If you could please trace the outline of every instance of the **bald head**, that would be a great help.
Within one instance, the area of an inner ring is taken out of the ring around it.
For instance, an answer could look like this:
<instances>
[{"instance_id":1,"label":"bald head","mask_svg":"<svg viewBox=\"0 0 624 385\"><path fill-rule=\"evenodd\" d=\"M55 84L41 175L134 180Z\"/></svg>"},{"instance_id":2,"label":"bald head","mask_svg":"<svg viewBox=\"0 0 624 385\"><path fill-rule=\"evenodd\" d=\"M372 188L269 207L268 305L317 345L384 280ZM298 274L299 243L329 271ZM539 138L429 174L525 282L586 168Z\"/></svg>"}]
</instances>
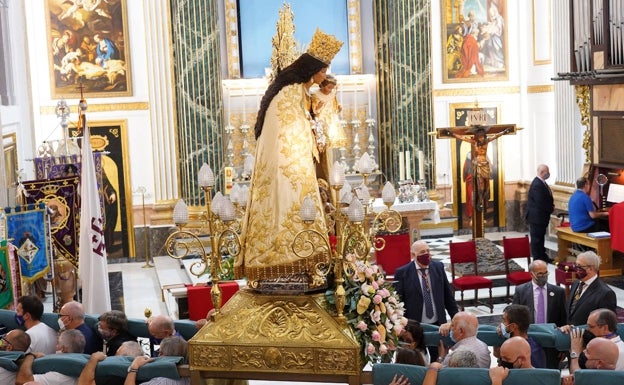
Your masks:
<instances>
[{"instance_id":1,"label":"bald head","mask_svg":"<svg viewBox=\"0 0 624 385\"><path fill-rule=\"evenodd\" d=\"M31 342L30 336L24 331L20 329L15 329L10 331L3 337L6 347L2 347L3 350L12 351L17 351L26 352L30 346Z\"/></svg>"},{"instance_id":2,"label":"bald head","mask_svg":"<svg viewBox=\"0 0 624 385\"><path fill-rule=\"evenodd\" d=\"M453 330L454 338L457 342L463 339L470 337L476 336L478 328L478 322L477 318L474 314L467 312L457 312L451 322L451 330Z\"/></svg>"},{"instance_id":3,"label":"bald head","mask_svg":"<svg viewBox=\"0 0 624 385\"><path fill-rule=\"evenodd\" d=\"M549 168L548 166L544 164L540 164L537 169L537 174L541 179L545 180L549 178L550 177Z\"/></svg>"},{"instance_id":4,"label":"bald head","mask_svg":"<svg viewBox=\"0 0 624 385\"><path fill-rule=\"evenodd\" d=\"M411 257L419 266L419 267L423 268L428 266L430 262L430 251L429 247L426 242L422 241L416 241L411 245L410 252Z\"/></svg>"},{"instance_id":5,"label":"bald head","mask_svg":"<svg viewBox=\"0 0 624 385\"><path fill-rule=\"evenodd\" d=\"M589 342L585 350L585 354L587 358L587 362L586 364L587 368L595 369L614 370L619 357L619 350L617 345L610 340L602 337L596 337Z\"/></svg>"},{"instance_id":6,"label":"bald head","mask_svg":"<svg viewBox=\"0 0 624 385\"><path fill-rule=\"evenodd\" d=\"M152 318L149 323L148 328L150 333L154 338L158 339L162 339L171 336L175 333L174 323L172 318L164 315L157 315Z\"/></svg>"},{"instance_id":7,"label":"bald head","mask_svg":"<svg viewBox=\"0 0 624 385\"><path fill-rule=\"evenodd\" d=\"M514 368L531 368L531 348L527 340L522 337L513 337L506 340L500 347L500 356L501 360L514 364Z\"/></svg>"},{"instance_id":8,"label":"bald head","mask_svg":"<svg viewBox=\"0 0 624 385\"><path fill-rule=\"evenodd\" d=\"M59 316L65 326L65 329L75 329L84 323L85 314L84 309L82 304L76 301L71 301L64 304L60 309Z\"/></svg>"}]
</instances>

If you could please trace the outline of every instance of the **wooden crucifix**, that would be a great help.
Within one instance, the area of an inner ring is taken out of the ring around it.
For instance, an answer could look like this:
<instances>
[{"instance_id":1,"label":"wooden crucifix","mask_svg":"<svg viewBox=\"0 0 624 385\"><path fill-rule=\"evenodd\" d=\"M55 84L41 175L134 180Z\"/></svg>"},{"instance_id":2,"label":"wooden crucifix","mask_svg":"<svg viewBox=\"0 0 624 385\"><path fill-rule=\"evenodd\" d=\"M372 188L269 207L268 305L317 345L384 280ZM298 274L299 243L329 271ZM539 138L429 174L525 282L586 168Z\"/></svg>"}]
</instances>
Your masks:
<instances>
[{"instance_id":1,"label":"wooden crucifix","mask_svg":"<svg viewBox=\"0 0 624 385\"><path fill-rule=\"evenodd\" d=\"M484 237L484 222L490 191L491 168L487 153L488 143L497 139L502 135L515 134L516 130L516 124L487 125L487 113L483 109L475 108L467 112L466 122L466 126L442 128L436 129L436 138L441 139L446 139L455 138L470 143L471 147L472 175L472 229L473 239Z\"/></svg>"}]
</instances>

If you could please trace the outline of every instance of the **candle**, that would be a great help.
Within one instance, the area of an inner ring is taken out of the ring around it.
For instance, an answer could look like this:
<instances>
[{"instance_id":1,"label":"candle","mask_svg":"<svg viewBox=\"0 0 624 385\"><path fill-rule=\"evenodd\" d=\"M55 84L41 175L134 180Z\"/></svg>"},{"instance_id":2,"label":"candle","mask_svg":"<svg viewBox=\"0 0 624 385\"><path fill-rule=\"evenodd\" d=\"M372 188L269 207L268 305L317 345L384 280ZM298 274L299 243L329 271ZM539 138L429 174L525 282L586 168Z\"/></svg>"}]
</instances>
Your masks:
<instances>
[{"instance_id":1,"label":"candle","mask_svg":"<svg viewBox=\"0 0 624 385\"><path fill-rule=\"evenodd\" d=\"M226 126L229 126L231 123L231 91L229 88L227 91L227 122Z\"/></svg>"},{"instance_id":2,"label":"candle","mask_svg":"<svg viewBox=\"0 0 624 385\"><path fill-rule=\"evenodd\" d=\"M246 121L246 106L245 108L246 95L244 86L243 85L242 92L242 123L244 124Z\"/></svg>"},{"instance_id":3,"label":"candle","mask_svg":"<svg viewBox=\"0 0 624 385\"><path fill-rule=\"evenodd\" d=\"M371 88L370 81L367 86L368 100L368 117L372 117L372 112L371 93Z\"/></svg>"},{"instance_id":4,"label":"candle","mask_svg":"<svg viewBox=\"0 0 624 385\"><path fill-rule=\"evenodd\" d=\"M422 150L419 150L418 153L419 174L419 180L423 180L425 179L424 164L424 154Z\"/></svg>"},{"instance_id":5,"label":"candle","mask_svg":"<svg viewBox=\"0 0 624 385\"><path fill-rule=\"evenodd\" d=\"M357 118L357 85L353 92L353 108L354 110L353 115L353 119L351 120L356 120Z\"/></svg>"},{"instance_id":6,"label":"candle","mask_svg":"<svg viewBox=\"0 0 624 385\"><path fill-rule=\"evenodd\" d=\"M405 172L404 165L405 163L404 154L403 152L399 152L399 177L400 179L399 180L401 181L405 180Z\"/></svg>"},{"instance_id":7,"label":"candle","mask_svg":"<svg viewBox=\"0 0 624 385\"><path fill-rule=\"evenodd\" d=\"M407 180L410 180L411 178L411 155L410 151L405 151L405 164L406 162L405 168L406 170L405 175Z\"/></svg>"}]
</instances>

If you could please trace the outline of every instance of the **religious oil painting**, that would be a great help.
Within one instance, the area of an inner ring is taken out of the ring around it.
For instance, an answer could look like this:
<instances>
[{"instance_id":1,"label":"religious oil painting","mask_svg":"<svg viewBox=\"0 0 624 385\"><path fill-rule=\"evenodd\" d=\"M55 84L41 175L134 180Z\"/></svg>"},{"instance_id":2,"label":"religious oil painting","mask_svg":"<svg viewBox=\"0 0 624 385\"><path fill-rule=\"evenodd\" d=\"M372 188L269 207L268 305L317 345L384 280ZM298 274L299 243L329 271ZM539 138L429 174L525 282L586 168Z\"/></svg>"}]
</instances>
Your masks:
<instances>
[{"instance_id":1,"label":"religious oil painting","mask_svg":"<svg viewBox=\"0 0 624 385\"><path fill-rule=\"evenodd\" d=\"M508 54L507 0L441 0L441 6L442 24L441 22L442 38L443 83L481 82L486 81L503 81L508 79Z\"/></svg>"},{"instance_id":2,"label":"religious oil painting","mask_svg":"<svg viewBox=\"0 0 624 385\"><path fill-rule=\"evenodd\" d=\"M471 148L471 144L459 139L451 140L451 150L453 185L459 188L454 188L453 207L453 213L458 219L458 230L472 231L473 209L478 195L473 190L473 174ZM505 221L503 172L501 148L498 144L498 140L493 140L488 144L487 153L487 158L490 164L490 174L489 195L484 216L485 228L498 228L504 226ZM499 107L495 105L481 105L477 107L472 103L450 104L450 124L455 127L467 126L466 121L469 111L473 111L478 108L485 112L488 124L498 124L499 116Z\"/></svg>"},{"instance_id":3,"label":"religious oil painting","mask_svg":"<svg viewBox=\"0 0 624 385\"><path fill-rule=\"evenodd\" d=\"M105 227L104 232L108 262L124 262L135 256L134 234L132 220L132 194L130 180L129 159L127 137L127 121L108 121L90 122L91 145L94 152L100 152L102 165L102 180L101 191L104 204ZM77 128L70 127L69 131L70 137L82 137L82 132Z\"/></svg>"},{"instance_id":4,"label":"religious oil painting","mask_svg":"<svg viewBox=\"0 0 624 385\"><path fill-rule=\"evenodd\" d=\"M112 97L132 95L130 62L127 27L126 0L45 0L46 9L47 37L52 98L76 98L80 96L80 86L87 97Z\"/></svg>"}]
</instances>

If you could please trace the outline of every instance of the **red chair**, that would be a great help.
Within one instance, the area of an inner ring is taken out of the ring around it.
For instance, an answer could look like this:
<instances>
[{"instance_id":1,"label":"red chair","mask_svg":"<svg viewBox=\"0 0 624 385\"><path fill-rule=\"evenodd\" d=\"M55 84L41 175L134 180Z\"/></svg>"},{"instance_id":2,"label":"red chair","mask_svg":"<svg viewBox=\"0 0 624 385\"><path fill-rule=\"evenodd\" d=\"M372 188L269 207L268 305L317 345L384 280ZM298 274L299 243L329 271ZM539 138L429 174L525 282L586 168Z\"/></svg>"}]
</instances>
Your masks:
<instances>
[{"instance_id":1,"label":"red chair","mask_svg":"<svg viewBox=\"0 0 624 385\"><path fill-rule=\"evenodd\" d=\"M385 241L385 246L382 250L378 250L375 252L376 258L376 264L381 265L388 279L393 279L394 273L396 269L410 262L411 259L410 250L411 245L410 240L410 235L406 232L405 234L389 235L382 235L378 237Z\"/></svg>"},{"instance_id":2,"label":"red chair","mask_svg":"<svg viewBox=\"0 0 624 385\"><path fill-rule=\"evenodd\" d=\"M493 313L492 288L493 284L492 280L478 275L477 264L477 257L476 244L474 240L465 242L454 242L450 241L449 246L450 252L452 281L451 283L455 290L460 290L461 296L461 302L460 306L462 311L464 310L464 291L474 289L475 293L475 304L489 305L478 300L478 289L489 289L489 303L490 313ZM465 273L456 278L455 269L455 264L471 264L473 267L473 274Z\"/></svg>"},{"instance_id":3,"label":"red chair","mask_svg":"<svg viewBox=\"0 0 624 385\"><path fill-rule=\"evenodd\" d=\"M510 286L512 285L516 286L528 282L532 280L531 272L523 271L510 272L509 265L509 259L526 258L527 262L527 267L531 262L530 256L531 258L530 244L528 236L523 236L525 237L511 238L503 237L503 249L505 265L507 286L507 297L510 301Z\"/></svg>"}]
</instances>

